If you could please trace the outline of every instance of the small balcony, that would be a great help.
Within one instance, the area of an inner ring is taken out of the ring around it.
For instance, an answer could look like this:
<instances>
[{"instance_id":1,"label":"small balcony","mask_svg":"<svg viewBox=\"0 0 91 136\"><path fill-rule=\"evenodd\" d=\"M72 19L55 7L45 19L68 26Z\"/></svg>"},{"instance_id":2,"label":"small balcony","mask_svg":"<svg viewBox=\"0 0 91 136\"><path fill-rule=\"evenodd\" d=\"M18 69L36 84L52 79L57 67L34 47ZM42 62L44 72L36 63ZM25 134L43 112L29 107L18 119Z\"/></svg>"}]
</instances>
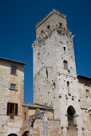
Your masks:
<instances>
[{"instance_id":1,"label":"small balcony","mask_svg":"<svg viewBox=\"0 0 91 136\"><path fill-rule=\"evenodd\" d=\"M68 121L68 126L72 126L77 127L77 124L72 121Z\"/></svg>"}]
</instances>

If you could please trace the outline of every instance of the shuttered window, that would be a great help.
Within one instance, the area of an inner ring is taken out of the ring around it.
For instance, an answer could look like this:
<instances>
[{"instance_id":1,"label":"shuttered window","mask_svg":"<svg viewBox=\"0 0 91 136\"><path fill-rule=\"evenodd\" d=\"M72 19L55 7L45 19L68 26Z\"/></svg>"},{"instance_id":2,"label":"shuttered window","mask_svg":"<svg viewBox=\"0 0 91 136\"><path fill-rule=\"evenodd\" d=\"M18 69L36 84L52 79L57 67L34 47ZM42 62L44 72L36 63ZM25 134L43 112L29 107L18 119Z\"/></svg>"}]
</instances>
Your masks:
<instances>
[{"instance_id":1,"label":"shuttered window","mask_svg":"<svg viewBox=\"0 0 91 136\"><path fill-rule=\"evenodd\" d=\"M11 83L10 88L11 89L15 90L15 88L16 84Z\"/></svg>"},{"instance_id":2,"label":"shuttered window","mask_svg":"<svg viewBox=\"0 0 91 136\"><path fill-rule=\"evenodd\" d=\"M8 101L7 106L7 115L18 115L18 104L14 103L9 103Z\"/></svg>"},{"instance_id":3,"label":"shuttered window","mask_svg":"<svg viewBox=\"0 0 91 136\"><path fill-rule=\"evenodd\" d=\"M16 75L16 67L15 66L11 66L11 74Z\"/></svg>"}]
</instances>

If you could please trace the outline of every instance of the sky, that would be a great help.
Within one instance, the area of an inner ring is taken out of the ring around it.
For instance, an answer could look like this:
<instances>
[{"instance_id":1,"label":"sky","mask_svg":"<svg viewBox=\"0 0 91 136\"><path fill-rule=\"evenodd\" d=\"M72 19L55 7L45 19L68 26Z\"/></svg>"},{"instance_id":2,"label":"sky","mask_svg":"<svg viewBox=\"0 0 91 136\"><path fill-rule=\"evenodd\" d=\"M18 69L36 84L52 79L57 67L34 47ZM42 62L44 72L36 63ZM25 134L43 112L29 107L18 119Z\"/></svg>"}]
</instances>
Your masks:
<instances>
[{"instance_id":1,"label":"sky","mask_svg":"<svg viewBox=\"0 0 91 136\"><path fill-rule=\"evenodd\" d=\"M63 13L67 16L67 25L68 29L72 32L73 35L75 35L73 42L74 42L75 59L76 61L77 74L83 75L89 77L91 77L91 0L0 0L0 57L2 57L20 61L28 63L25 65L24 72L24 102L34 103L33 102L33 54L32 49L31 47L33 42L36 38L36 34L35 25L46 15L54 8L59 11Z\"/></svg>"}]
</instances>

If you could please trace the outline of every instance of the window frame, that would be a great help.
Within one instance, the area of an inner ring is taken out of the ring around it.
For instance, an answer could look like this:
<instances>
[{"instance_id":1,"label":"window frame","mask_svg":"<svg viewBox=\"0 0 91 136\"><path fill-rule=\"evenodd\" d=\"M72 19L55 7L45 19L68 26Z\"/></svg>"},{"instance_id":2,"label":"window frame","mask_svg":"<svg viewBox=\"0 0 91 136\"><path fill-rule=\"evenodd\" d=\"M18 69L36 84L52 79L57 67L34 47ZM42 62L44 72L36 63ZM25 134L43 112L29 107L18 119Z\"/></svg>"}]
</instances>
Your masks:
<instances>
[{"instance_id":1,"label":"window frame","mask_svg":"<svg viewBox=\"0 0 91 136\"><path fill-rule=\"evenodd\" d=\"M16 68L17 70L16 66L13 66L12 64L11 68L11 72L9 72L13 75L16 75Z\"/></svg>"},{"instance_id":2,"label":"window frame","mask_svg":"<svg viewBox=\"0 0 91 136\"><path fill-rule=\"evenodd\" d=\"M13 115L17 116L18 114L18 103L7 102L7 115Z\"/></svg>"},{"instance_id":3,"label":"window frame","mask_svg":"<svg viewBox=\"0 0 91 136\"><path fill-rule=\"evenodd\" d=\"M11 91L12 90L16 90L16 85L15 83L11 83L10 86ZM15 87L13 87L14 85Z\"/></svg>"},{"instance_id":4,"label":"window frame","mask_svg":"<svg viewBox=\"0 0 91 136\"><path fill-rule=\"evenodd\" d=\"M64 69L68 70L68 62L65 60L63 61Z\"/></svg>"},{"instance_id":5,"label":"window frame","mask_svg":"<svg viewBox=\"0 0 91 136\"><path fill-rule=\"evenodd\" d=\"M89 91L90 90L86 89L86 97L89 97Z\"/></svg>"},{"instance_id":6,"label":"window frame","mask_svg":"<svg viewBox=\"0 0 91 136\"><path fill-rule=\"evenodd\" d=\"M70 94L70 83L71 82L67 81L67 93Z\"/></svg>"}]
</instances>

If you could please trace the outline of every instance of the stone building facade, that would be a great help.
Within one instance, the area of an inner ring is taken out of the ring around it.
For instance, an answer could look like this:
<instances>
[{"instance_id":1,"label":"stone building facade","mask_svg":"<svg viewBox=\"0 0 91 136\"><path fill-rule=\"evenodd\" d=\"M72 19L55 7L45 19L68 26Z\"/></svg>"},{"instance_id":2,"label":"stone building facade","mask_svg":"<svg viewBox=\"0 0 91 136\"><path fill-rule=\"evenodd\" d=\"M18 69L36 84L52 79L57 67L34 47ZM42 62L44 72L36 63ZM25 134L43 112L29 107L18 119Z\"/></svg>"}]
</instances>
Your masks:
<instances>
[{"instance_id":1,"label":"stone building facade","mask_svg":"<svg viewBox=\"0 0 91 136\"><path fill-rule=\"evenodd\" d=\"M33 92L34 100L34 104L24 103L23 104L24 82L24 63L2 58L0 58L0 117L0 136L59 136L90 136L91 134L91 78L86 77L79 75L77 77L76 70L74 52L73 41L73 37L72 33L68 30L67 25L66 15L54 9L50 13L43 18L36 26L36 39L33 43L33 85L34 87Z\"/></svg>"},{"instance_id":2,"label":"stone building facade","mask_svg":"<svg viewBox=\"0 0 91 136\"><path fill-rule=\"evenodd\" d=\"M11 133L17 133L17 135L21 135L22 121L22 108L21 108L23 103L24 87L24 64L26 64L21 62L10 60L11 59L0 58L0 136L7 136Z\"/></svg>"}]
</instances>

